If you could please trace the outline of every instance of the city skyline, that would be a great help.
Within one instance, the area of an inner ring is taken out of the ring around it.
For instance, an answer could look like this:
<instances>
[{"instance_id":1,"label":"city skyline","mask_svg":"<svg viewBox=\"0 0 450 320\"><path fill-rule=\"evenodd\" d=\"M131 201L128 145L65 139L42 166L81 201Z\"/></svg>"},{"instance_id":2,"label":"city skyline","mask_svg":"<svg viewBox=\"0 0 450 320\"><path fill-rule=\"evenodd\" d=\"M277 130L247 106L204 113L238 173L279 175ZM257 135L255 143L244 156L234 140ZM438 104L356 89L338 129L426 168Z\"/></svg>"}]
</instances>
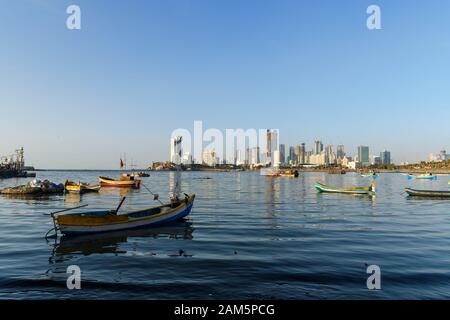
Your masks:
<instances>
[{"instance_id":1,"label":"city skyline","mask_svg":"<svg viewBox=\"0 0 450 320\"><path fill-rule=\"evenodd\" d=\"M188 150L182 145L183 136L175 136L170 139L170 156L168 161L175 164L201 164L211 166L215 166L221 164L229 164L241 166L288 166L311 165L338 165L354 169L358 167L373 165L401 164L394 161L389 150L384 149L378 153L371 151L369 146L359 145L355 153L347 152L344 145L342 144L336 146L325 144L320 140L315 140L313 145L309 150L306 143L302 143L286 148L286 144L279 142L278 130L272 130L266 129L266 139L257 141L255 145L250 146L247 142L245 147L234 145L232 149L221 143L219 144L223 150L216 149L214 144L208 144L206 148L203 141L202 148L198 158L193 156L192 148ZM445 150L441 150L438 155L430 154L430 161L438 161L450 159L450 155L447 155ZM190 147L192 143L190 140L188 144ZM261 144L266 147L261 149ZM286 155L286 149L290 150Z\"/></svg>"},{"instance_id":2,"label":"city skyline","mask_svg":"<svg viewBox=\"0 0 450 320\"><path fill-rule=\"evenodd\" d=\"M188 128L199 118L210 128L279 128L281 141L288 147L305 142L310 147L318 137L332 146L342 144L353 153L359 145L367 145L378 154L385 149L390 150L396 163L427 161L431 153L439 153L442 148L449 149L450 133L448 126L450 95L447 84L450 65L449 2L442 0L427 2L411 1L405 10L405 3L385 0L377 1L382 13L382 30L368 30L366 9L372 2L351 0L345 6L337 2L285 0L276 5L269 1L187 1L174 5L170 2L137 0L129 3L77 0L82 13L82 30L67 30L66 25L66 9L73 1L28 0L4 3L0 15L0 36L7 41L0 52L0 89L0 109L5 120L0 128L1 137L0 156L6 156L23 146L27 165L55 169L117 169L120 155L126 153L140 168L168 158L167 141L175 128Z\"/></svg>"}]
</instances>

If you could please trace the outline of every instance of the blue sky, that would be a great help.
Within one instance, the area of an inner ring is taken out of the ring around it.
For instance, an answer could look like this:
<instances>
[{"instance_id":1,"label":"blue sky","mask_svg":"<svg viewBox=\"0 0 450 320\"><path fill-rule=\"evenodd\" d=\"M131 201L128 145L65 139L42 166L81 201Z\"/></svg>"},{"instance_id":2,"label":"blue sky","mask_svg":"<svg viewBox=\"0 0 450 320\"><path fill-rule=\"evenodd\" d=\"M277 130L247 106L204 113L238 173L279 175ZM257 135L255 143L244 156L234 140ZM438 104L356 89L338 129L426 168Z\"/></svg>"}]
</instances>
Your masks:
<instances>
[{"instance_id":1,"label":"blue sky","mask_svg":"<svg viewBox=\"0 0 450 320\"><path fill-rule=\"evenodd\" d=\"M0 39L0 87L1 133L0 154L10 154L19 146L25 146L28 163L43 168L117 168L119 155L124 153L138 165L145 166L152 161L168 159L170 133L177 128L193 129L193 120L202 120L205 128L280 128L281 143L289 145L305 142L309 150L316 138L327 144L344 144L348 153L355 154L357 144L370 145L372 155L387 147L396 161L414 161L427 158L429 153L438 151L443 147L450 148L450 2L445 0L427 1L374 1L353 0L331 1L206 0L114 1L0 0ZM380 5L382 15L382 30L369 31L366 27L366 8L371 4ZM71 4L80 5L82 13L82 29L71 31L66 28L66 7Z\"/></svg>"}]
</instances>

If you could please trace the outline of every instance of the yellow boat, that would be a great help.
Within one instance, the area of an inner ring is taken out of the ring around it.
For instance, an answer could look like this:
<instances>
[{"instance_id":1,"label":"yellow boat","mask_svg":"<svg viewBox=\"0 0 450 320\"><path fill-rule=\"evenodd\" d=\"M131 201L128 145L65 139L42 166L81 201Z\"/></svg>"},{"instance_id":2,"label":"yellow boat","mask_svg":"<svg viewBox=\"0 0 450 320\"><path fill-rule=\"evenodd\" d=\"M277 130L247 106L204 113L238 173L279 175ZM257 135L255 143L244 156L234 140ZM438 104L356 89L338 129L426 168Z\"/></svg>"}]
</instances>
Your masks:
<instances>
[{"instance_id":1,"label":"yellow boat","mask_svg":"<svg viewBox=\"0 0 450 320\"><path fill-rule=\"evenodd\" d=\"M54 230L65 235L74 235L95 233L126 230L157 226L181 219L187 216L191 211L195 198L195 194L189 195L185 194L185 199L173 201L169 203L159 206L121 214L117 214L125 198L123 198L116 210L100 210L74 213L70 214L60 214L63 212L73 209L78 209L87 206L87 205L59 211L51 213L54 224Z\"/></svg>"},{"instance_id":2,"label":"yellow boat","mask_svg":"<svg viewBox=\"0 0 450 320\"><path fill-rule=\"evenodd\" d=\"M79 182L78 184L71 181L67 180L65 184L65 189L67 192L74 193L79 193L79 194L87 192L98 192L100 189L100 185L90 185L86 183L83 183Z\"/></svg>"},{"instance_id":3,"label":"yellow boat","mask_svg":"<svg viewBox=\"0 0 450 320\"><path fill-rule=\"evenodd\" d=\"M287 177L293 177L297 178L299 176L299 172L296 170L292 171L288 171L282 172L281 171L280 176Z\"/></svg>"},{"instance_id":4,"label":"yellow boat","mask_svg":"<svg viewBox=\"0 0 450 320\"><path fill-rule=\"evenodd\" d=\"M276 171L270 172L266 174L265 175L265 176L272 177L293 177L297 178L299 176L299 172L296 170L292 171L290 170L288 171Z\"/></svg>"}]
</instances>

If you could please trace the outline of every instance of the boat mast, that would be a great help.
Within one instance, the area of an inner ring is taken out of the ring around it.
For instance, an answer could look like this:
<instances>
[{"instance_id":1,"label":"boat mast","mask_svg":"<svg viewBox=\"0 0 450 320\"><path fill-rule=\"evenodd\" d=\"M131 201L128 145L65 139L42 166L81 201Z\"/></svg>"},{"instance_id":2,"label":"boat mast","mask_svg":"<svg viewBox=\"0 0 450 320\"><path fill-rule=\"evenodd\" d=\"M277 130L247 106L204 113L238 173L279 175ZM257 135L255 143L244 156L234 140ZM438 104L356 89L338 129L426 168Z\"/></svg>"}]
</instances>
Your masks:
<instances>
[{"instance_id":1,"label":"boat mast","mask_svg":"<svg viewBox=\"0 0 450 320\"><path fill-rule=\"evenodd\" d=\"M172 191L171 199L175 200L180 198L179 197L181 192L181 167L182 145L182 136L178 136L180 137L175 137L175 142L174 140L175 146L175 169L176 167L175 175L173 193Z\"/></svg>"}]
</instances>

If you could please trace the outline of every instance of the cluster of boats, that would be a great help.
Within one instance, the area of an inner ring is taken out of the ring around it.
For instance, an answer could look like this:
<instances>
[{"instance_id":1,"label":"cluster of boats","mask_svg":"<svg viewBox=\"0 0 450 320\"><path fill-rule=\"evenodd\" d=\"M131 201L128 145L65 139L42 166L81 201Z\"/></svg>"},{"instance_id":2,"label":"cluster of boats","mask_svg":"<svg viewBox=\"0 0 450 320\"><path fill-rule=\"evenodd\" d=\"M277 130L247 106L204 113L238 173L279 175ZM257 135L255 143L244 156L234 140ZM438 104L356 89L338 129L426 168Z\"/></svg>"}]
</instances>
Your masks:
<instances>
[{"instance_id":1,"label":"cluster of boats","mask_svg":"<svg viewBox=\"0 0 450 320\"><path fill-rule=\"evenodd\" d=\"M378 177L378 173L374 172L368 173L362 173L361 176L366 177L372 178L371 186L363 187L340 187L330 186L320 182L315 183L315 188L322 193L336 193L358 195L365 195L374 196L376 193L375 179ZM408 187L409 188L405 188L405 192L412 197L422 197L445 198L450 198L450 190L421 190ZM412 174L405 174L409 180L437 180L438 176L430 173L416 175ZM450 180L448 183L450 187Z\"/></svg>"},{"instance_id":2,"label":"cluster of boats","mask_svg":"<svg viewBox=\"0 0 450 320\"><path fill-rule=\"evenodd\" d=\"M119 179L114 179L107 177L99 176L99 184L93 185L86 183L80 182L76 183L70 180L66 180L65 185L65 191L72 193L78 193L80 194L88 192L98 192L101 187L129 188L138 189L140 188L141 180L136 178L139 175L131 174L122 174Z\"/></svg>"},{"instance_id":3,"label":"cluster of boats","mask_svg":"<svg viewBox=\"0 0 450 320\"><path fill-rule=\"evenodd\" d=\"M185 194L183 199L178 196L173 196L167 204L160 201L161 205L131 212L119 213L126 197L123 197L117 207L111 210L97 210L63 214L67 211L86 207L87 205L80 206L51 213L54 225L55 236L59 233L63 235L75 235L134 229L152 226L156 226L184 218L189 214L193 206L195 194ZM142 182L133 174L123 174L118 180L107 177L99 177L99 184L95 185L79 182L66 181L64 189L68 192L80 193L89 192L98 192L102 187L140 188ZM330 193L375 196L377 191L375 181L379 174L375 172L365 172L360 175L371 180L370 185L353 187L337 187L318 182L313 186L321 193ZM406 192L409 196L420 197L450 198L450 190L420 190L406 187ZM406 174L409 180L437 180L437 175L429 174ZM293 177L299 177L298 171L279 171L264 175L276 177L284 176ZM159 201L158 196L152 193L155 200Z\"/></svg>"}]
</instances>

